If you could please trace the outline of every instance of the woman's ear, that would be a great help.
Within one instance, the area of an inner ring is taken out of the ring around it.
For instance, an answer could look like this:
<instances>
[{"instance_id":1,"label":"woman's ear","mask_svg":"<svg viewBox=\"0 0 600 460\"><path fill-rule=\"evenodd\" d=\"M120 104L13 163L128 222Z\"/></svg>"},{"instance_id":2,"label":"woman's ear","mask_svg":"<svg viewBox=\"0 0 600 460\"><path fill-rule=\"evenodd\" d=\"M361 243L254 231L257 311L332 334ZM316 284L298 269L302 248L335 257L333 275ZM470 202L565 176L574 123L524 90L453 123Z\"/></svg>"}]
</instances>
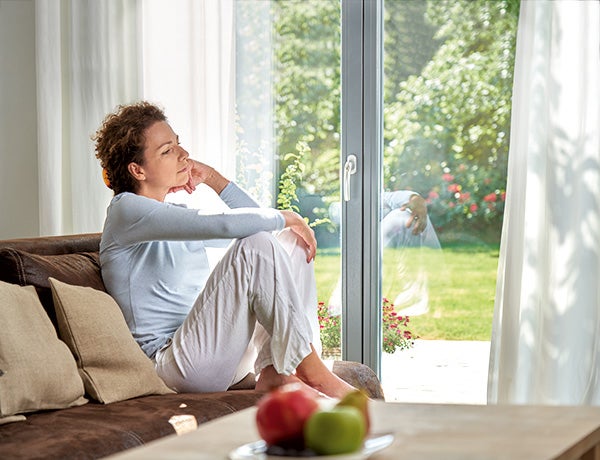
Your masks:
<instances>
[{"instance_id":1,"label":"woman's ear","mask_svg":"<svg viewBox=\"0 0 600 460\"><path fill-rule=\"evenodd\" d=\"M128 164L128 170L132 177L137 180L140 181L145 179L145 174L144 174L142 166L134 162L132 162Z\"/></svg>"}]
</instances>

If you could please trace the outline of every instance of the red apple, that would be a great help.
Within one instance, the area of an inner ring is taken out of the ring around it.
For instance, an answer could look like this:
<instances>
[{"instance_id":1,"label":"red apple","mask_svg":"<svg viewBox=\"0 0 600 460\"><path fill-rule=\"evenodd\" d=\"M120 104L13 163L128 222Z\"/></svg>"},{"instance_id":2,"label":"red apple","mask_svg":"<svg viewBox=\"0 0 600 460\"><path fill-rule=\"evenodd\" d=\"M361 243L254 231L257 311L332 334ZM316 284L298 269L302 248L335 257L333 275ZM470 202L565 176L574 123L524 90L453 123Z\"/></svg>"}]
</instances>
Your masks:
<instances>
[{"instance_id":1,"label":"red apple","mask_svg":"<svg viewBox=\"0 0 600 460\"><path fill-rule=\"evenodd\" d=\"M284 447L302 448L304 443L303 436L303 431L306 420L320 407L315 393L308 390L297 384L288 384L273 390L261 398L257 404L256 422L259 435L265 440L268 445L276 445Z\"/></svg>"}]
</instances>

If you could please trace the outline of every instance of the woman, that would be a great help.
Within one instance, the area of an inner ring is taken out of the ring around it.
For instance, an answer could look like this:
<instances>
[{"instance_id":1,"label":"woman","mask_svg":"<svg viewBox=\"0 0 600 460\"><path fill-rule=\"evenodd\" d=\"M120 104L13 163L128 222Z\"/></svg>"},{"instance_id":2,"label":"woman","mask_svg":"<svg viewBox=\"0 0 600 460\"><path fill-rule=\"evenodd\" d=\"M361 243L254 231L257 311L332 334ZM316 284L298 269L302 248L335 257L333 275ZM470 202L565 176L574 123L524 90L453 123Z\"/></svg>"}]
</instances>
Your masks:
<instances>
[{"instance_id":1,"label":"woman","mask_svg":"<svg viewBox=\"0 0 600 460\"><path fill-rule=\"evenodd\" d=\"M302 218L294 212L259 208L253 199L211 167L189 158L160 108L147 102L118 107L116 112L108 115L94 137L97 157L102 165L105 179L115 194L108 208L100 246L100 263L106 288L120 306L133 336L147 355L155 361L157 371L166 383L177 391L221 391L238 382L254 368L257 375L256 389L262 392L289 382L300 382L328 396L340 397L353 388L329 371L316 352L308 312L316 309L316 301L308 305L298 294L296 284L310 278L316 247L314 233ZM207 213L164 202L167 193L182 190L192 193L200 183L211 187L230 208L227 212ZM211 273L205 249L212 240L237 238ZM296 245L294 262L271 232L283 230L285 237ZM299 246L302 260L297 258ZM299 275L291 270L298 267Z\"/></svg>"}]
</instances>

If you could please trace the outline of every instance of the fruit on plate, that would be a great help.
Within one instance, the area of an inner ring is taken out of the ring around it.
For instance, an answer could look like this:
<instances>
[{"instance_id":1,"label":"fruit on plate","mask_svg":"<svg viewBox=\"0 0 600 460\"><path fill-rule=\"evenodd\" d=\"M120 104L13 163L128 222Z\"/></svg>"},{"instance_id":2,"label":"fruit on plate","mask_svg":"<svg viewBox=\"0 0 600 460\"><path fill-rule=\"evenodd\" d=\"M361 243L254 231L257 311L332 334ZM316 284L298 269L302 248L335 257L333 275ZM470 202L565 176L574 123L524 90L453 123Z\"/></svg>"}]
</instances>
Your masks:
<instances>
[{"instance_id":1,"label":"fruit on plate","mask_svg":"<svg viewBox=\"0 0 600 460\"><path fill-rule=\"evenodd\" d=\"M337 406L349 406L357 408L362 414L365 422L366 432L368 434L370 430L369 400L368 396L364 391L360 390L354 390L345 395L337 404Z\"/></svg>"},{"instance_id":2,"label":"fruit on plate","mask_svg":"<svg viewBox=\"0 0 600 460\"><path fill-rule=\"evenodd\" d=\"M319 409L319 405L316 394L298 384L289 384L277 388L268 393L259 400L257 404L256 423L259 434L267 444L300 449L304 447L304 440L303 436L305 423L312 414Z\"/></svg>"},{"instance_id":3,"label":"fruit on plate","mask_svg":"<svg viewBox=\"0 0 600 460\"><path fill-rule=\"evenodd\" d=\"M336 406L330 409L320 410L313 413L307 421L304 430L304 439L306 447L312 450L319 455L330 455L350 453L359 450L362 446L366 431L365 419L361 411L355 407L349 406Z\"/></svg>"}]
</instances>

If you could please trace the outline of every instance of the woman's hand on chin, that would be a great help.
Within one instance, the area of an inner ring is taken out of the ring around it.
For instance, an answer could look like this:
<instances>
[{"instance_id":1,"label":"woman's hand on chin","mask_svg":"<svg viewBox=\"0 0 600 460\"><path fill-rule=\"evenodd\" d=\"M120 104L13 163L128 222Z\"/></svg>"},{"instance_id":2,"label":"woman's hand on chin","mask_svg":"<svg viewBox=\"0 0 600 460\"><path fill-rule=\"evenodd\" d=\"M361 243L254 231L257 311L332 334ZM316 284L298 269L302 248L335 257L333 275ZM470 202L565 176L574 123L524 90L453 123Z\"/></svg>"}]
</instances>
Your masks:
<instances>
[{"instance_id":1,"label":"woman's hand on chin","mask_svg":"<svg viewBox=\"0 0 600 460\"><path fill-rule=\"evenodd\" d=\"M168 192L171 193L183 190L190 194L194 192L197 186L203 183L212 188L215 192L219 193L228 185L229 181L212 167L193 159L188 158L187 160L190 166L188 182L184 185L171 187Z\"/></svg>"},{"instance_id":2,"label":"woman's hand on chin","mask_svg":"<svg viewBox=\"0 0 600 460\"><path fill-rule=\"evenodd\" d=\"M195 191L196 187L193 182L190 175L190 177L187 183L183 185L171 187L168 191L168 193L174 193L179 191L184 190L189 194L193 193Z\"/></svg>"},{"instance_id":3,"label":"woman's hand on chin","mask_svg":"<svg viewBox=\"0 0 600 460\"><path fill-rule=\"evenodd\" d=\"M195 190L196 186L203 183L212 188L218 194L229 184L229 180L224 177L214 168L196 160L188 158L188 162L191 164L190 175L190 181L186 184L192 191Z\"/></svg>"}]
</instances>

